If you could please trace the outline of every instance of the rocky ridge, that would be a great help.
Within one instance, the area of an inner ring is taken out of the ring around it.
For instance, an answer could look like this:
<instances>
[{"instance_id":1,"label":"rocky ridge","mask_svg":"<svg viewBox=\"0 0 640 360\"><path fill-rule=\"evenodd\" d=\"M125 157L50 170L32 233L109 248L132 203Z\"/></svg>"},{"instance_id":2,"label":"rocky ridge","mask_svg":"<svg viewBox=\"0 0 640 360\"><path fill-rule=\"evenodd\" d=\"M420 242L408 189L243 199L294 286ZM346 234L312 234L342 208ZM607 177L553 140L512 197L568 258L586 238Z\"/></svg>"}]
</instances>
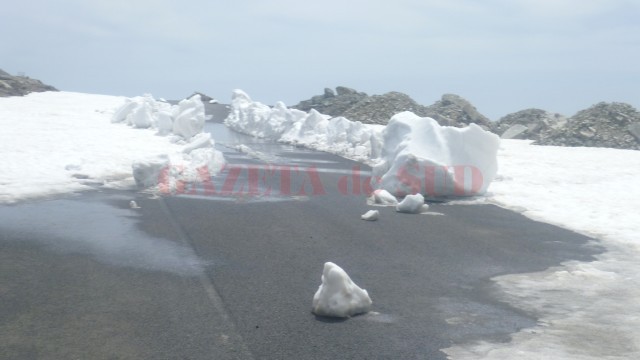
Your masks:
<instances>
[{"instance_id":1,"label":"rocky ridge","mask_svg":"<svg viewBox=\"0 0 640 360\"><path fill-rule=\"evenodd\" d=\"M575 146L602 147L640 150L640 112L629 104L614 102L610 103L602 102L587 109L580 111L568 119L564 126L551 128L541 132L535 144L544 145Z\"/></svg>"},{"instance_id":2,"label":"rocky ridge","mask_svg":"<svg viewBox=\"0 0 640 360\"><path fill-rule=\"evenodd\" d=\"M59 91L52 86L44 84L39 80L33 79L23 76L13 76L6 72L0 69L0 97L15 96L23 96L32 92Z\"/></svg>"},{"instance_id":3,"label":"rocky ridge","mask_svg":"<svg viewBox=\"0 0 640 360\"><path fill-rule=\"evenodd\" d=\"M530 108L506 115L497 121L494 125L494 131L503 138L508 139L521 139L540 140L541 134L560 128L566 124L567 118L561 114L553 113L540 109L534 108Z\"/></svg>"},{"instance_id":4,"label":"rocky ridge","mask_svg":"<svg viewBox=\"0 0 640 360\"><path fill-rule=\"evenodd\" d=\"M300 110L307 111L314 109L321 113L336 117L340 115L351 120L374 124L386 124L393 115L403 111L411 111L420 116L428 116L433 118L442 125L453 126L464 126L473 122L487 129L492 129L492 124L489 119L479 113L473 105L461 97L453 94L446 94L437 102L429 106L420 105L408 95L398 92L389 92L382 95L374 95L370 96L363 92L359 92L350 88L339 86L335 92L330 88L326 88L323 95L314 96L310 99L302 101L293 107Z\"/></svg>"}]
</instances>

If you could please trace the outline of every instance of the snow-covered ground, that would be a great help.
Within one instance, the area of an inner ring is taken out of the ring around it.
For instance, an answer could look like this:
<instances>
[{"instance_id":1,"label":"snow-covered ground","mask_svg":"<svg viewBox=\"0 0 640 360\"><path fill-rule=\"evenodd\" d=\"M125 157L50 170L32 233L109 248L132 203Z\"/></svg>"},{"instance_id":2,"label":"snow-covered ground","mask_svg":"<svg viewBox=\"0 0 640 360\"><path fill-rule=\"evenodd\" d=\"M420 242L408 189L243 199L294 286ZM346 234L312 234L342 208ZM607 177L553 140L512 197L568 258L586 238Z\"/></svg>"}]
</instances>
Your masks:
<instances>
[{"instance_id":1,"label":"snow-covered ground","mask_svg":"<svg viewBox=\"0 0 640 360\"><path fill-rule=\"evenodd\" d=\"M553 224L597 238L607 251L591 263L571 262L538 273L501 276L494 279L504 294L504 299L515 307L537 314L540 318L539 325L532 329L525 329L514 335L512 342L499 344L483 343L455 346L445 351L454 359L640 359L640 210L640 151L597 148L572 148L531 145L529 141L517 140L503 140L498 155L500 168L498 178L490 187L488 196L480 201L493 203L521 212L532 219Z\"/></svg>"},{"instance_id":2,"label":"snow-covered ground","mask_svg":"<svg viewBox=\"0 0 640 360\"><path fill-rule=\"evenodd\" d=\"M503 140L498 151L498 175L489 188L486 196L467 203L494 203L520 212L533 219L558 225L597 238L607 251L591 263L570 262L543 272L502 276L494 279L503 291L504 299L516 307L537 314L541 320L537 328L521 330L509 343L462 344L445 350L454 359L640 359L640 234L640 189L640 152L611 149L544 147L530 145L527 141ZM63 92L49 92L20 97L0 98L0 155L3 161L0 176L0 204L87 189L96 186L133 186L132 164L141 159L165 155L173 165L192 160L198 165L211 162L220 163L211 151L189 159L189 153L212 145L206 134L192 132L191 125L199 126L200 116L181 125L179 132L187 131L193 138L180 140L173 135L158 136L158 132L176 131L169 123L168 112L155 118L156 128L145 116L161 113L154 110L154 103L138 111L130 124L142 129L111 121L113 115L125 102L125 98ZM381 150L381 130L349 123L344 119L330 121L318 113L288 131L284 126L292 122L281 105L274 114L267 108L254 105L238 94L240 104L267 117L237 118L237 126L250 125L264 136L281 139L367 161ZM184 105L184 114L200 107ZM262 118L261 123L242 123ZM177 109L172 122L181 114Z\"/></svg>"},{"instance_id":3,"label":"snow-covered ground","mask_svg":"<svg viewBox=\"0 0 640 360\"><path fill-rule=\"evenodd\" d=\"M163 122L173 126L174 135L153 123L160 112L152 113L152 105L161 107L159 103L148 97L131 100L121 97L65 92L43 92L21 97L0 98L0 155L2 159L2 170L0 174L0 204L11 203L21 200L85 190L94 186L117 187L129 187L134 184L132 165L141 160L163 156L176 168L187 168L207 164L212 174L224 161L221 154L212 150L213 142L202 132L202 126L194 131L191 119L199 118L192 106L185 110L176 105L176 121L167 115ZM114 113L125 117L132 112L129 124L112 124ZM184 133L186 128L197 136L188 139L178 136L176 131ZM202 123L204 120L204 108L202 108ZM161 132L168 136L157 136ZM171 106L165 104L170 111Z\"/></svg>"}]
</instances>

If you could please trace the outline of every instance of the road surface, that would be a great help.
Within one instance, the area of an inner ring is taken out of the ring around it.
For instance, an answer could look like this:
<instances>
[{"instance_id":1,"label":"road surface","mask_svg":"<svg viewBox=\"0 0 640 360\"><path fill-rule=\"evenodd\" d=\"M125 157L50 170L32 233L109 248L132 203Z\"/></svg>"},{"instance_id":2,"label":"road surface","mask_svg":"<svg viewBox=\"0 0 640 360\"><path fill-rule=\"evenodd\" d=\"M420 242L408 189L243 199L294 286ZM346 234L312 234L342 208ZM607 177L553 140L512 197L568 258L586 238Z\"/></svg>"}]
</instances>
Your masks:
<instances>
[{"instance_id":1,"label":"road surface","mask_svg":"<svg viewBox=\"0 0 640 360\"><path fill-rule=\"evenodd\" d=\"M359 216L371 208L353 181L355 168L365 177L369 168L333 155L271 143L232 133L217 123L208 124L231 166L208 187L189 188L188 193L156 198L148 194L122 191L102 191L0 207L0 359L446 359L440 349L474 340L509 341L509 334L536 323L536 318L502 303L490 279L495 275L539 271L567 260L589 261L602 250L589 244L589 238L546 224L534 222L518 214L490 205L456 205L433 203L428 214L414 215L396 213L392 207L376 207L381 213L379 222L362 221ZM342 266L360 287L367 289L373 301L373 313L342 320L320 318L311 314L311 304L326 260ZM287 191L281 191L284 171L292 177ZM254 152L248 155L237 151L237 144L248 145ZM135 200L140 209L130 209L129 201ZM260 175L258 182L250 172Z\"/></svg>"}]
</instances>

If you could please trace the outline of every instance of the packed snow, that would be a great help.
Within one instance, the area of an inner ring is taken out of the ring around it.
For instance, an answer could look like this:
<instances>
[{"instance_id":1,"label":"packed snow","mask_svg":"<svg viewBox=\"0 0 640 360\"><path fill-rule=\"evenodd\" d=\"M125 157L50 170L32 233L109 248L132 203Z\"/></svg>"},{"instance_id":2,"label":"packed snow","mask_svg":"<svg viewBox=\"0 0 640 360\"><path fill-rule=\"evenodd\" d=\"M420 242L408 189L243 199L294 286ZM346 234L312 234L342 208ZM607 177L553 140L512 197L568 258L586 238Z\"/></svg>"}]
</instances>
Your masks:
<instances>
[{"instance_id":1,"label":"packed snow","mask_svg":"<svg viewBox=\"0 0 640 360\"><path fill-rule=\"evenodd\" d=\"M527 140L503 140L498 155L500 170L486 197L475 202L494 203L521 213L533 219L557 225L596 238L607 251L597 257L597 261L587 263L574 261L537 273L505 275L493 279L503 292L504 300L513 306L535 314L540 318L538 326L523 330L512 336L512 342L461 344L445 350L452 359L533 359L640 359L640 241L640 214L637 209L640 202L640 151L599 148L575 148L533 145Z\"/></svg>"},{"instance_id":2,"label":"packed snow","mask_svg":"<svg viewBox=\"0 0 640 360\"><path fill-rule=\"evenodd\" d=\"M378 210L370 210L365 213L366 214L361 215L361 219L363 220L370 221L375 221L379 219L380 214Z\"/></svg>"},{"instance_id":3,"label":"packed snow","mask_svg":"<svg viewBox=\"0 0 640 360\"><path fill-rule=\"evenodd\" d=\"M468 196L482 195L486 192L497 171L497 152L500 140L496 134L485 131L476 124L472 124L464 128L441 126L432 118L422 118L410 112L402 112L392 117L382 134L381 160L373 169L372 186L382 188L397 196L419 193L429 197Z\"/></svg>"},{"instance_id":4,"label":"packed snow","mask_svg":"<svg viewBox=\"0 0 640 360\"><path fill-rule=\"evenodd\" d=\"M226 125L239 132L284 143L303 146L310 148L332 153L348 158L367 163L378 156L380 148L381 125L366 125L359 122L353 122L341 117L331 118L312 109L309 113L294 109L288 109L284 103L278 101L273 108L259 102L253 101L243 90L233 90L232 101L229 115L225 121Z\"/></svg>"},{"instance_id":5,"label":"packed snow","mask_svg":"<svg viewBox=\"0 0 640 360\"><path fill-rule=\"evenodd\" d=\"M335 317L347 317L368 312L371 308L372 302L366 290L362 289L352 281L346 272L337 265L331 262L326 262L323 269L323 273L321 277L322 282L314 296L312 301L313 313L320 316Z\"/></svg>"},{"instance_id":6,"label":"packed snow","mask_svg":"<svg viewBox=\"0 0 640 360\"><path fill-rule=\"evenodd\" d=\"M143 187L158 181L148 176L158 175L158 169L144 169L160 162L165 166L170 164L172 170L167 182L174 184L181 181L198 180L203 166L207 166L211 176L225 164L223 155L214 149L212 139L202 132L203 107L199 98L184 100L179 106L173 106L146 96L127 99L122 97L63 92L32 93L23 97L0 98L0 152L3 158L3 170L0 174L0 203L13 203L17 201L85 190L100 186L114 188L131 187L134 183L133 172L143 175L136 179Z\"/></svg>"},{"instance_id":7,"label":"packed snow","mask_svg":"<svg viewBox=\"0 0 640 360\"><path fill-rule=\"evenodd\" d=\"M432 118L422 118L410 112L406 112L395 115L386 126L364 124L341 117L331 118L312 109L309 113L294 109L289 109L280 101L273 108L253 100L241 90L235 90L232 95L231 111L224 123L232 129L254 136L306 147L339 155L351 159L374 165L372 187L386 190L396 196L402 197L408 194L420 193L428 197L473 196L484 194L497 172L496 155L500 138L474 124L464 128L441 126Z\"/></svg>"},{"instance_id":8,"label":"packed snow","mask_svg":"<svg viewBox=\"0 0 640 360\"><path fill-rule=\"evenodd\" d=\"M382 189L375 189L371 195L368 199L368 203L371 205L388 206L396 206L398 202L395 196L394 196L386 190Z\"/></svg>"}]
</instances>

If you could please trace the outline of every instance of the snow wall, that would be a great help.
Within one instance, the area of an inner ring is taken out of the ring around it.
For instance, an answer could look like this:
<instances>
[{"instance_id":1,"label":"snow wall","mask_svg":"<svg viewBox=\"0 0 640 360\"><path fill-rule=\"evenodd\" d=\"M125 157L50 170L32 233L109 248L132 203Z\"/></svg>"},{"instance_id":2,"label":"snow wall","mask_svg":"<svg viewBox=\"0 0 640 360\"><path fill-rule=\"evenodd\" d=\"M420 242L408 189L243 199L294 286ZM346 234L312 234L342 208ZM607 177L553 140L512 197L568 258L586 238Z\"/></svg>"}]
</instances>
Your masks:
<instances>
[{"instance_id":1,"label":"snow wall","mask_svg":"<svg viewBox=\"0 0 640 360\"><path fill-rule=\"evenodd\" d=\"M299 110L287 108L283 102L277 102L273 108L253 100L241 90L234 90L232 96L231 112L225 121L227 126L237 131L257 137L266 138L285 143L302 146L336 154L348 158L363 162L379 157L381 146L381 132L374 127L348 120L342 117L331 118L312 109L309 113Z\"/></svg>"},{"instance_id":2,"label":"snow wall","mask_svg":"<svg viewBox=\"0 0 640 360\"><path fill-rule=\"evenodd\" d=\"M241 90L233 90L231 111L224 123L234 130L254 136L307 147L332 153L374 166L371 185L375 189L384 189L397 196L420 193L428 198L441 197L475 196L484 194L497 173L497 153L500 141L498 136L485 130L474 124L464 128L441 126L431 118L422 118L410 112L403 112L392 117L387 126L362 124L342 117L331 118L312 110L308 113L299 110L289 109L280 101L273 108L253 100Z\"/></svg>"}]
</instances>

